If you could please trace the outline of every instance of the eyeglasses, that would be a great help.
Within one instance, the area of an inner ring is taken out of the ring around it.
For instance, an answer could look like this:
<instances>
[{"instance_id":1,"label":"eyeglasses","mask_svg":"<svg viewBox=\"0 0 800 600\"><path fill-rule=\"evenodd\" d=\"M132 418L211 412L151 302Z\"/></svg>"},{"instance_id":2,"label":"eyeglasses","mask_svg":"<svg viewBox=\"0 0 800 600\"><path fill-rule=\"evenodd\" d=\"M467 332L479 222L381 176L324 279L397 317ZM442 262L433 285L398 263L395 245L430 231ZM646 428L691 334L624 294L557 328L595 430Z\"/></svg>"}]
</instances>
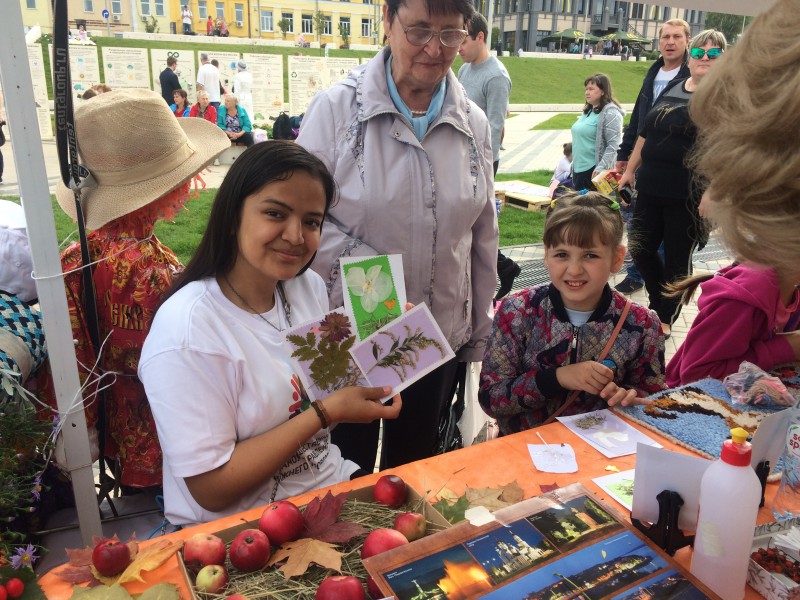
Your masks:
<instances>
[{"instance_id":1,"label":"eyeglasses","mask_svg":"<svg viewBox=\"0 0 800 600\"><path fill-rule=\"evenodd\" d=\"M397 18L404 32L408 42L415 46L424 46L432 39L435 34L438 35L439 40L443 46L454 48L459 47L463 42L468 34L467 30L459 29L446 29L438 31L430 28L417 26L407 27L400 21L399 16L396 12Z\"/></svg>"},{"instance_id":2,"label":"eyeglasses","mask_svg":"<svg viewBox=\"0 0 800 600\"><path fill-rule=\"evenodd\" d=\"M710 60L717 59L723 52L722 48L716 47L709 48L708 50L703 50L705 49L699 47L695 47L690 50L690 54L691 58L698 60L702 58L707 55Z\"/></svg>"}]
</instances>

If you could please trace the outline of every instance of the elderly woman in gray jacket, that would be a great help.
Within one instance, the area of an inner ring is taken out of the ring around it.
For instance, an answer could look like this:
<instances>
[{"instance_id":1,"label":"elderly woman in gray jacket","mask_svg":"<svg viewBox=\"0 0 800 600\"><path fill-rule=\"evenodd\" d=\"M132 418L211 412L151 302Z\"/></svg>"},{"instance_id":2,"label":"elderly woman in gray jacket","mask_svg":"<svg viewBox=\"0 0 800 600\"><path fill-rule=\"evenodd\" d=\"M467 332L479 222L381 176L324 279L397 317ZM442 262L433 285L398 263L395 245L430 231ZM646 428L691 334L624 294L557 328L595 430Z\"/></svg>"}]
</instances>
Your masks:
<instances>
[{"instance_id":1,"label":"elderly woman in gray jacket","mask_svg":"<svg viewBox=\"0 0 800 600\"><path fill-rule=\"evenodd\" d=\"M487 117L467 97L450 68L467 33L466 25L473 11L471 0L386 0L382 10L388 46L369 62L352 71L347 79L317 94L306 112L297 142L319 157L331 169L339 187L339 201L330 210L313 268L326 280L332 307L343 304L339 257L402 254L408 301L427 304L457 356L403 391L403 409L398 419L384 424L381 467L390 467L431 456L436 450L440 419L448 412L456 382L465 361L480 361L491 324L491 305L495 288L498 233L494 202L491 138ZM332 434L343 455L371 471L377 455L378 423L371 425L338 425Z\"/></svg>"},{"instance_id":2,"label":"elderly woman in gray jacket","mask_svg":"<svg viewBox=\"0 0 800 600\"><path fill-rule=\"evenodd\" d=\"M622 139L623 121L624 112L613 95L611 83L607 75L595 74L585 80L585 96L586 102L582 114L572 127L573 147L573 182L575 189L594 189L590 179L598 172L609 169L614 169L616 164L616 154Z\"/></svg>"}]
</instances>

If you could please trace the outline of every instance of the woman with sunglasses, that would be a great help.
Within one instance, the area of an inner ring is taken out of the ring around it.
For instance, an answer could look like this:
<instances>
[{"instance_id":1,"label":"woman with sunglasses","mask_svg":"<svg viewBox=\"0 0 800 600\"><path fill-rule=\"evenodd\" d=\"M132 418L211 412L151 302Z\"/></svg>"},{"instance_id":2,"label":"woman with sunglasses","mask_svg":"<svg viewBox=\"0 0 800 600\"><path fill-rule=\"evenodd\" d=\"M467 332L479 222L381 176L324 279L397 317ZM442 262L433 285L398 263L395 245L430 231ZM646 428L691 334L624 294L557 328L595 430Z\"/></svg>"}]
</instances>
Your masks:
<instances>
[{"instance_id":1,"label":"woman with sunglasses","mask_svg":"<svg viewBox=\"0 0 800 600\"><path fill-rule=\"evenodd\" d=\"M702 192L686 162L698 133L690 118L688 107L692 96L711 67L726 49L726 39L722 32L710 28L695 36L690 43L689 78L671 81L645 118L645 127L637 141L629 160L628 167L619 182L620 188L628 186L637 188L638 195L631 228L631 254L643 277L649 298L649 308L657 312L666 336L671 334L671 326L681 309L680 299L665 295L665 285L692 275L692 253L706 232L697 210ZM663 260L657 251L663 242L664 248Z\"/></svg>"},{"instance_id":2,"label":"woman with sunglasses","mask_svg":"<svg viewBox=\"0 0 800 600\"><path fill-rule=\"evenodd\" d=\"M340 200L331 208L313 267L326 281L332 307L343 304L339 257L402 254L408 302L427 304L457 356L403 391L403 408L399 418L384 424L381 465L388 468L435 454L440 420L448 414L455 384L467 361L480 361L491 325L490 308L496 286L497 230L494 200L491 138L487 117L467 97L450 68L467 34L466 24L474 12L471 0L387 0L383 6L384 31L389 44L374 59L351 72L347 79L317 94L306 112L297 142L324 161L340 187ZM332 434L344 455L370 471L377 456L378 422L367 425L339 425Z\"/></svg>"}]
</instances>

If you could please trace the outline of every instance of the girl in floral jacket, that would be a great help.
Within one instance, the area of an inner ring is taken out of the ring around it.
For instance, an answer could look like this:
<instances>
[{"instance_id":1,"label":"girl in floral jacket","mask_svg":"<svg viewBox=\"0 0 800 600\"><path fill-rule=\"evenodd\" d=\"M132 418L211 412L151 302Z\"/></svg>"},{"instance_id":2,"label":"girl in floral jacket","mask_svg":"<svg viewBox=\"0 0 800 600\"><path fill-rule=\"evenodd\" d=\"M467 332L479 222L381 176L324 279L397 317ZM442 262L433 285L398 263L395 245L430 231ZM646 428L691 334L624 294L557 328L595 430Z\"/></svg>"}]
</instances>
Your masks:
<instances>
[{"instance_id":1,"label":"girl in floral jacket","mask_svg":"<svg viewBox=\"0 0 800 600\"><path fill-rule=\"evenodd\" d=\"M657 315L639 304L632 304L610 351L602 363L597 360L623 313L628 299L609 288L608 279L621 268L626 249L622 243L623 223L617 203L598 193L586 191L555 199L548 215L544 230L545 261L552 283L529 288L507 298L497 311L483 360L479 397L483 411L497 419L502 434L510 434L541 425L565 404L573 390L581 392L564 411L565 415L578 414L611 406L647 403L645 396L664 389L664 340Z\"/></svg>"}]
</instances>

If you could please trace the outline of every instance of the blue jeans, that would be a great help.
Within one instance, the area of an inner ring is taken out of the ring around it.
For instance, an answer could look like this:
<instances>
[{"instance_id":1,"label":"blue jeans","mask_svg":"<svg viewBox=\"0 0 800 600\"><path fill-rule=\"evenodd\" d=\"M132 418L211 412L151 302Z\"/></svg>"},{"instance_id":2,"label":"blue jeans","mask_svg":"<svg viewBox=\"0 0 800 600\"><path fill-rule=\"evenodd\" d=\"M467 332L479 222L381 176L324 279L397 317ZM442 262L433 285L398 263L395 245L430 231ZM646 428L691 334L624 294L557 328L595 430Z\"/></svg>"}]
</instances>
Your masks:
<instances>
[{"instance_id":1,"label":"blue jeans","mask_svg":"<svg viewBox=\"0 0 800 600\"><path fill-rule=\"evenodd\" d=\"M626 266L626 278L640 284L644 283L642 276L635 264L630 253L630 249L627 249L623 264ZM628 232L629 244L630 246L631 230L631 225L635 204L635 198L630 205L626 206L620 202L620 210L625 221Z\"/></svg>"}]
</instances>

